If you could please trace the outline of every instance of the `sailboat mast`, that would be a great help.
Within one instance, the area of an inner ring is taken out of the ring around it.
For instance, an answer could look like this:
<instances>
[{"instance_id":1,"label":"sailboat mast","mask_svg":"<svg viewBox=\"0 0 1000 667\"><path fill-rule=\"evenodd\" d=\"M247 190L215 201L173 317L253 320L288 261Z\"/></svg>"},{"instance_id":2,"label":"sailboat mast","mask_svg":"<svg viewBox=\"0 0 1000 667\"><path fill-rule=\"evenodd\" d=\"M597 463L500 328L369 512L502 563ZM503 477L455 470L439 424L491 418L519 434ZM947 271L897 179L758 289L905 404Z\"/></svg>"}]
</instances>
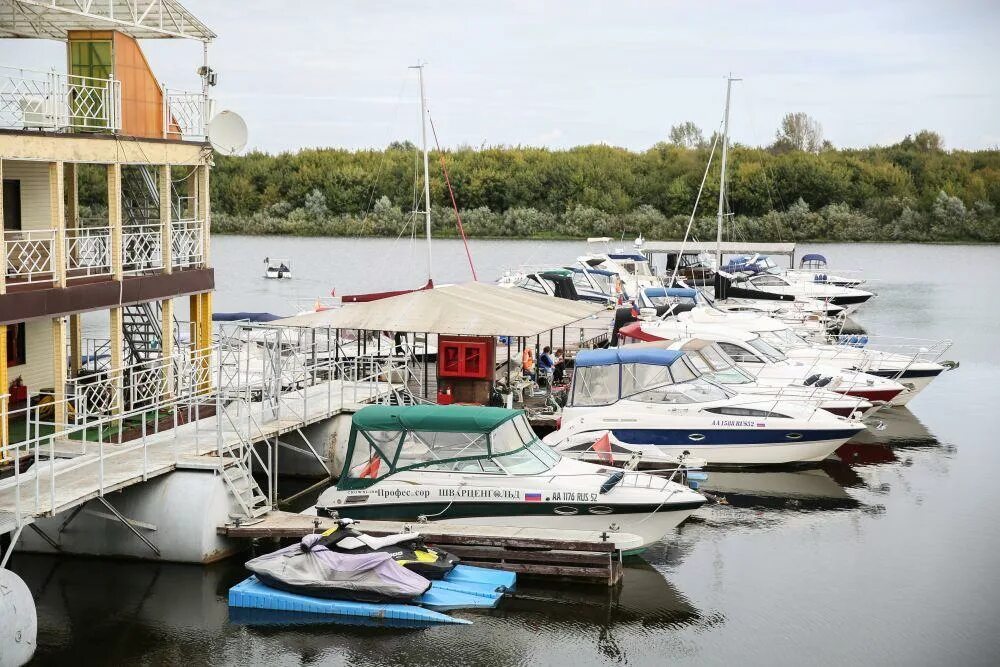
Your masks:
<instances>
[{"instance_id":1,"label":"sailboat mast","mask_svg":"<svg viewBox=\"0 0 1000 667\"><path fill-rule=\"evenodd\" d=\"M427 142L427 118L423 74L424 64L416 65L419 83L421 110L421 129L423 160L424 184L425 214L425 230L427 246L427 265L428 281L432 280L432 257L431 234L431 211L429 177L429 164Z\"/></svg>"},{"instance_id":2,"label":"sailboat mast","mask_svg":"<svg viewBox=\"0 0 1000 667\"><path fill-rule=\"evenodd\" d=\"M728 76L727 81L727 88L723 128L719 197L717 219L717 231L716 266L717 270L722 270L722 240L725 203L726 173L727 165L729 118L731 90L732 82L741 80Z\"/></svg>"}]
</instances>

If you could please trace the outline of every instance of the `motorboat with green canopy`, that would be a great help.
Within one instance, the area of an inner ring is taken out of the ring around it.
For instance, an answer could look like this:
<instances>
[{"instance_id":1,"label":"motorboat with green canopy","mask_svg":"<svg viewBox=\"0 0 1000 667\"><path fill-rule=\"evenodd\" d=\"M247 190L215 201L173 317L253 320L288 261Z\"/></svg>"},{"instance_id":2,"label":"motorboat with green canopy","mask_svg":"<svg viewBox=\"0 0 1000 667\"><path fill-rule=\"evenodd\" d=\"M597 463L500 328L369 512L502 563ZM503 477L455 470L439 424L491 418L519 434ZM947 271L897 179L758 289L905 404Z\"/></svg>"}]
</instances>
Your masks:
<instances>
[{"instance_id":1,"label":"motorboat with green canopy","mask_svg":"<svg viewBox=\"0 0 1000 667\"><path fill-rule=\"evenodd\" d=\"M635 551L663 538L707 500L681 483L644 473L619 470L563 457L538 439L521 411L490 407L419 405L415 406L366 406L354 414L345 461L338 483L321 494L316 507L318 515L368 519L598 531L621 536L622 548Z\"/></svg>"}]
</instances>

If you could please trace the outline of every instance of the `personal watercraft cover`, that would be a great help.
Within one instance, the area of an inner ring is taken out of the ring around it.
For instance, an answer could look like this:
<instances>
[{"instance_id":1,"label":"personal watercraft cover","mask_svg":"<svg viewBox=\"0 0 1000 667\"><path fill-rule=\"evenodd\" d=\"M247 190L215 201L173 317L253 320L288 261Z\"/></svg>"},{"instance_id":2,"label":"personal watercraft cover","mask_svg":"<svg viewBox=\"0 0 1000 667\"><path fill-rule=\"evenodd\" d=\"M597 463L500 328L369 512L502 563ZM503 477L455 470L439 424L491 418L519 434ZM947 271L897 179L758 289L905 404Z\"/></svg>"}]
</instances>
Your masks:
<instances>
[{"instance_id":1,"label":"personal watercraft cover","mask_svg":"<svg viewBox=\"0 0 1000 667\"><path fill-rule=\"evenodd\" d=\"M431 587L430 581L398 564L389 553L375 552L360 554L346 554L333 551L317 543L322 537L317 534L305 535L299 543L253 559L246 563L246 567L266 585L283 590L319 597L367 601L407 600L419 597Z\"/></svg>"}]
</instances>

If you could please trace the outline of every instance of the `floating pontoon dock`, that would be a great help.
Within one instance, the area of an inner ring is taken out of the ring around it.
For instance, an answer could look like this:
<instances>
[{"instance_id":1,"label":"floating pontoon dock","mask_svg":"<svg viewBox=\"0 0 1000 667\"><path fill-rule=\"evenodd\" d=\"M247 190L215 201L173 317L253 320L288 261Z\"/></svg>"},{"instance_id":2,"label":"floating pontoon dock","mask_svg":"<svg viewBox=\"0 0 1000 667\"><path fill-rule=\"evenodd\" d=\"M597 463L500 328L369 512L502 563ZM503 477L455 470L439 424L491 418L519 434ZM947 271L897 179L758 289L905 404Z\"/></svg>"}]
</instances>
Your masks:
<instances>
[{"instance_id":1,"label":"floating pontoon dock","mask_svg":"<svg viewBox=\"0 0 1000 667\"><path fill-rule=\"evenodd\" d=\"M504 569L520 574L580 579L614 585L622 578L622 551L629 551L628 544L641 544L638 537L621 533L610 534L591 531L494 526L470 526L439 522L426 524L388 521L364 521L360 527L367 533L378 536L410 531L421 534L428 544L437 546L460 557L464 563L481 567ZM305 514L273 511L250 524L229 524L218 527L218 534L232 538L299 538L310 532L325 530L335 525L334 520Z\"/></svg>"}]
</instances>

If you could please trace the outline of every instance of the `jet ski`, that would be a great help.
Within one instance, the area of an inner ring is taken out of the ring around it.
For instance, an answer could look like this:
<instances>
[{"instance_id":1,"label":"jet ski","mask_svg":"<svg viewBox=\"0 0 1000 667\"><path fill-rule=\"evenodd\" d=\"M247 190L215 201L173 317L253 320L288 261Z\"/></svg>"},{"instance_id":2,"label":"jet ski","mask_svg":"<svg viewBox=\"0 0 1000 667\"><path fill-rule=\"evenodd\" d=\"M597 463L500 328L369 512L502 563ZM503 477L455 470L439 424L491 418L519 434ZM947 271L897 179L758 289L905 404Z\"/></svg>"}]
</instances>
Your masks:
<instances>
[{"instance_id":1,"label":"jet ski","mask_svg":"<svg viewBox=\"0 0 1000 667\"><path fill-rule=\"evenodd\" d=\"M429 580L397 563L390 554L384 552L344 553L332 550L320 542L325 538L317 534L308 534L298 543L248 561L245 565L265 586L312 597L369 602L394 602L414 600L428 591L432 585Z\"/></svg>"},{"instance_id":2,"label":"jet ski","mask_svg":"<svg viewBox=\"0 0 1000 667\"><path fill-rule=\"evenodd\" d=\"M380 537L371 536L354 528L361 522L348 518L337 519L335 526L321 534L317 543L337 552L346 554L387 553L399 564L411 571L431 580L441 580L460 562L459 558L445 551L427 546L418 533L402 533Z\"/></svg>"}]
</instances>

